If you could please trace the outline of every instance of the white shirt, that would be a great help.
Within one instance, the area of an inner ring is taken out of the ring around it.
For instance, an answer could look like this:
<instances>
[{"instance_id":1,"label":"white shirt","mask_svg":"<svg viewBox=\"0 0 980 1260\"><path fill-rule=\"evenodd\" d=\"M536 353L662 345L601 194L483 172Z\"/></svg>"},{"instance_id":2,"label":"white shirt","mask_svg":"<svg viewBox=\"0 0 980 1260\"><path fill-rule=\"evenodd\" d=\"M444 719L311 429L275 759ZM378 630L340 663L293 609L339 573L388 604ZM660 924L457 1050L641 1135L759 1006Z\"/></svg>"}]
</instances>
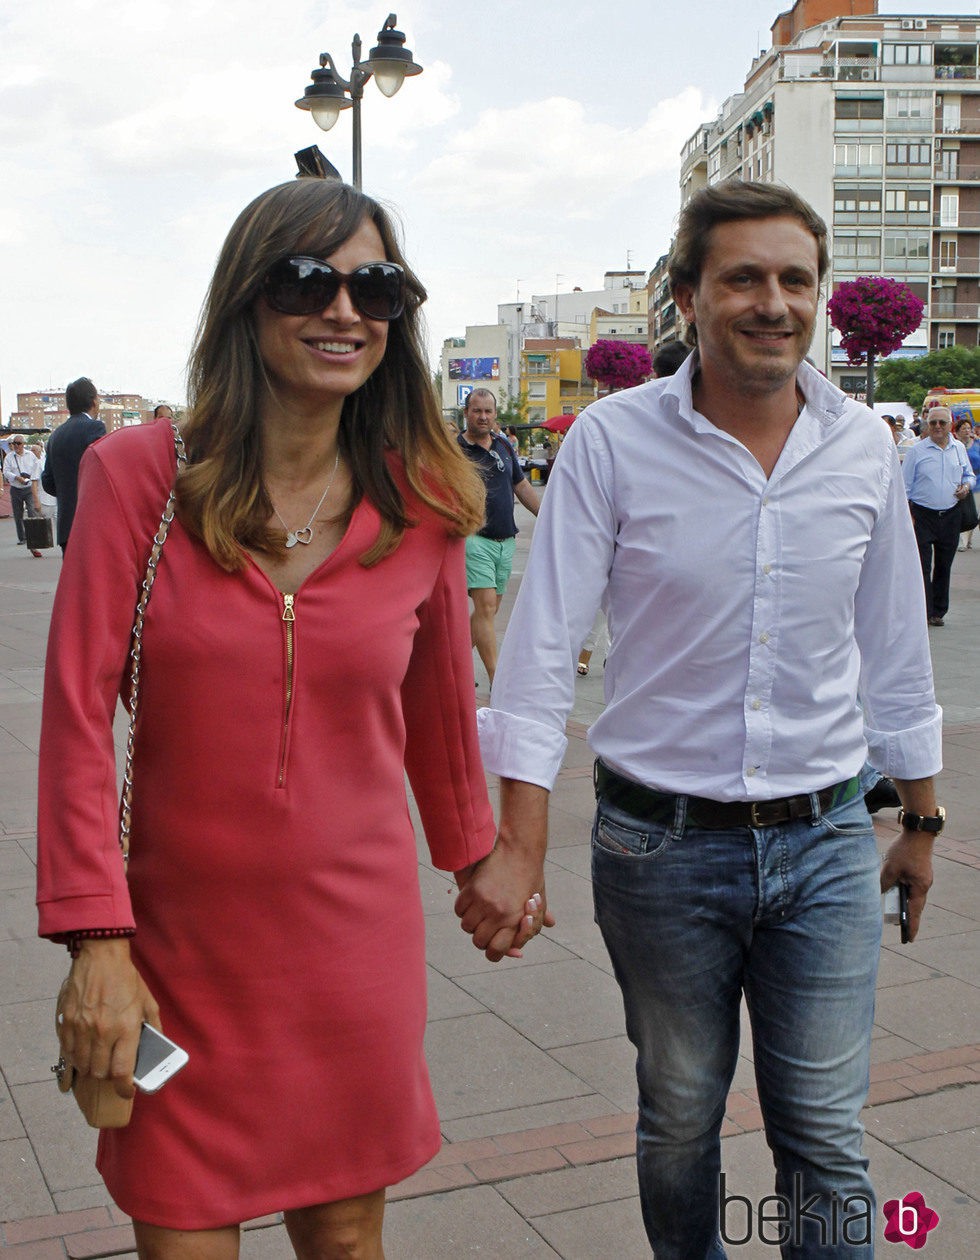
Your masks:
<instances>
[{"instance_id":1,"label":"white shirt","mask_svg":"<svg viewBox=\"0 0 980 1260\"><path fill-rule=\"evenodd\" d=\"M3 463L3 475L10 485L20 489L28 489L31 482L39 480L41 467L40 460L31 452L25 448L16 454L12 448L6 456ZM28 476L30 481L25 483L20 480L21 474Z\"/></svg>"},{"instance_id":2,"label":"white shirt","mask_svg":"<svg viewBox=\"0 0 980 1260\"><path fill-rule=\"evenodd\" d=\"M675 376L612 395L585 409L570 430L552 472L492 688L492 707L478 713L484 762L491 772L551 788L565 750L564 727L574 696L574 661L601 599L609 617L612 646L605 672L606 708L589 731L591 749L619 773L659 790L726 800L769 799L822 789L857 773L867 756L880 771L904 778L926 777L941 768L941 712L934 699L921 572L897 454L888 428L869 410L850 400L805 363L797 377L806 400L770 478L742 444L692 409L690 357Z\"/></svg>"},{"instance_id":3,"label":"white shirt","mask_svg":"<svg viewBox=\"0 0 980 1260\"><path fill-rule=\"evenodd\" d=\"M972 490L975 483L975 476L964 445L951 436L944 448L928 437L917 443L907 454L903 464L903 478L909 500L923 507L939 511L950 510L958 501L954 492L960 484L965 484Z\"/></svg>"}]
</instances>

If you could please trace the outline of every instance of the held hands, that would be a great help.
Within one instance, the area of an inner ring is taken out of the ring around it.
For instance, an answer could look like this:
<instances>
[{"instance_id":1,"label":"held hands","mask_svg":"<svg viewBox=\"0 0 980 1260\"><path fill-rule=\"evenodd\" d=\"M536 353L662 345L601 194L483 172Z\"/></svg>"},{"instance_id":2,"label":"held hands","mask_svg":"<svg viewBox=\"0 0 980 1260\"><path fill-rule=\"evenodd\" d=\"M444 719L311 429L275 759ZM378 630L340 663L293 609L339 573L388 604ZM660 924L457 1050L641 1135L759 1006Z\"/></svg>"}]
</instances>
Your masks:
<instances>
[{"instance_id":1,"label":"held hands","mask_svg":"<svg viewBox=\"0 0 980 1260\"><path fill-rule=\"evenodd\" d=\"M497 962L505 957L522 958L522 948L545 927L554 927L556 920L547 909L542 868L530 869L533 864L521 859L523 855L499 845L477 864L455 874L460 888L454 908L461 921L461 927L472 936L474 945L484 951L488 961Z\"/></svg>"},{"instance_id":2,"label":"held hands","mask_svg":"<svg viewBox=\"0 0 980 1260\"><path fill-rule=\"evenodd\" d=\"M161 1030L158 1006L130 960L129 944L127 939L85 940L64 985L59 1003L58 1033L62 1056L80 1075L112 1080L116 1093L122 1098L131 1098L135 1092L132 1079L141 1027L144 1020Z\"/></svg>"}]
</instances>

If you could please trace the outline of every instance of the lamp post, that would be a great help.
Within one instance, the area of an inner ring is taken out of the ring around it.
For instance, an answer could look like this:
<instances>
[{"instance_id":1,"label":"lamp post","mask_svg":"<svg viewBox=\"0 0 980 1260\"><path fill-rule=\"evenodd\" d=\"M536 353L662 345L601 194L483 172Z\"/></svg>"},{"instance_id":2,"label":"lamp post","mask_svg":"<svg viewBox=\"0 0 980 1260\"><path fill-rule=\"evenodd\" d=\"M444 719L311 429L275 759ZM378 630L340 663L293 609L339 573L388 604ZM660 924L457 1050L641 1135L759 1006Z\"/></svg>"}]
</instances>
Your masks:
<instances>
[{"instance_id":1,"label":"lamp post","mask_svg":"<svg viewBox=\"0 0 980 1260\"><path fill-rule=\"evenodd\" d=\"M310 111L316 124L325 131L333 127L342 110L353 108L353 184L359 191L362 187L361 101L365 84L373 77L383 95L390 98L399 90L405 78L420 74L423 68L414 62L411 51L405 48L405 35L395 28L396 14L391 13L377 36L378 41L366 61L361 60L362 41L357 33L352 40L352 67L349 81L341 77L329 52L320 53L319 68L312 71L312 83L305 88L303 97L295 102L298 108Z\"/></svg>"}]
</instances>

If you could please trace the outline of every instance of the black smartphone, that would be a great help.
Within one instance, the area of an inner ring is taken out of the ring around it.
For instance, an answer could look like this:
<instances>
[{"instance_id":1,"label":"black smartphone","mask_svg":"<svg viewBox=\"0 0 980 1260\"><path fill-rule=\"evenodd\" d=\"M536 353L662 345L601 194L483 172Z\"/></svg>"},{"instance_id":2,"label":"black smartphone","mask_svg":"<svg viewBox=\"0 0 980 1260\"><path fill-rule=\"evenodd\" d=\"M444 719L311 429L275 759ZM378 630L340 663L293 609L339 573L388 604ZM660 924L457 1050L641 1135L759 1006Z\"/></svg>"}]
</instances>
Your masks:
<instances>
[{"instance_id":1,"label":"black smartphone","mask_svg":"<svg viewBox=\"0 0 980 1260\"><path fill-rule=\"evenodd\" d=\"M899 914L898 918L900 929L900 941L903 945L909 943L909 912L908 908L909 890L909 884L900 881L898 885L899 903Z\"/></svg>"}]
</instances>

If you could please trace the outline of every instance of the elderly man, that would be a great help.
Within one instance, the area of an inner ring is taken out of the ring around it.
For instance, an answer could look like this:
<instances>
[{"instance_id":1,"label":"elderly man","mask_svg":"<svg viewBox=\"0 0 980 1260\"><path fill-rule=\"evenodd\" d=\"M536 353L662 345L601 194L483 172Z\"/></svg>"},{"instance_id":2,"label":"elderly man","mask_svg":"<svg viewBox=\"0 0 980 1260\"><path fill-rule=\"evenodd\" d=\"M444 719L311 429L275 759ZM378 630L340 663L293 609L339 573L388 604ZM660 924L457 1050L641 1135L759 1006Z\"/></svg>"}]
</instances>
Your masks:
<instances>
[{"instance_id":1,"label":"elderly man","mask_svg":"<svg viewBox=\"0 0 980 1260\"><path fill-rule=\"evenodd\" d=\"M476 466L486 486L486 517L482 530L466 539L467 588L473 604L471 619L471 638L493 685L497 656L495 621L511 571L517 530L514 514L515 497L536 516L541 501L528 482L512 445L504 436L494 432L496 424L496 398L487 388L474 388L467 397L464 406L464 429L456 439L466 455Z\"/></svg>"},{"instance_id":2,"label":"elderly man","mask_svg":"<svg viewBox=\"0 0 980 1260\"><path fill-rule=\"evenodd\" d=\"M930 409L926 423L927 435L907 452L902 466L903 476L912 516L922 572L928 625L941 628L949 608L951 568L957 551L960 529L960 500L972 493L976 480L970 461L962 444L951 436L952 415L948 408L935 406Z\"/></svg>"},{"instance_id":3,"label":"elderly man","mask_svg":"<svg viewBox=\"0 0 980 1260\"><path fill-rule=\"evenodd\" d=\"M809 205L783 187L730 181L702 188L684 205L669 264L672 292L697 348L674 376L602 398L579 416L556 461L481 730L485 763L502 777L498 846L456 899L463 926L493 959L549 922L543 903L529 925L520 915L528 894L542 890L548 793L562 760L577 649L604 594L613 639L606 670L606 708L589 730L598 798L591 850L595 910L624 998L627 1031L637 1050L639 1179L645 1226L657 1260L715 1260L723 1255L727 1193L719 1136L739 1047L739 1007L744 994L752 1021L756 1079L776 1174L776 1201L766 1200L770 1232L793 1257L870 1257L875 1231L874 1197L861 1147L881 924L879 889L907 882L913 935L931 883L931 844L943 821L931 778L940 768L941 713L935 704L921 584L895 445L878 418L805 364L828 262L826 226ZM881 866L858 778L866 758L895 781L904 806L903 829Z\"/></svg>"}]
</instances>

